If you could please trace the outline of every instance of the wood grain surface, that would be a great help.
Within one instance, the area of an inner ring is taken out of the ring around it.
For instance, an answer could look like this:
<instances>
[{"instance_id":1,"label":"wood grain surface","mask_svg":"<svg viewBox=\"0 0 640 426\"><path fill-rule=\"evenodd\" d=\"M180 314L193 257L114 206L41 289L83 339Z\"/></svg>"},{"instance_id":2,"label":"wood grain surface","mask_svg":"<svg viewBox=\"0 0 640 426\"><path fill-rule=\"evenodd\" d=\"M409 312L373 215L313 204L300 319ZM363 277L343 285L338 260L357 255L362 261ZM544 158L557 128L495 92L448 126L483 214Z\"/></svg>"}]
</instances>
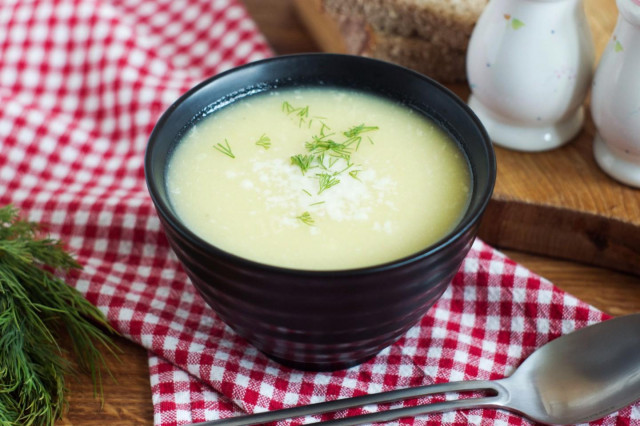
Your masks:
<instances>
[{"instance_id":1,"label":"wood grain surface","mask_svg":"<svg viewBox=\"0 0 640 426\"><path fill-rule=\"evenodd\" d=\"M107 377L104 381L104 405L93 396L90 378L83 374L70 379L70 405L68 413L58 424L63 425L95 426L112 425L153 425L153 411L147 364L147 351L123 338L118 338L117 343L121 350L118 360L108 355L107 361L113 372L115 381ZM559 287L602 310L613 315L621 315L640 311L640 277L593 266L509 250L508 255L533 271L549 279ZM300 21L291 0L244 0L247 7L277 54L311 51L320 49ZM602 21L596 19L595 26L601 25L602 34L606 34L618 13L612 0L585 0L588 5L598 5ZM597 204L607 191L619 192L619 197L628 193L609 182L603 190L598 183L595 196L590 191L583 201L584 193L562 193L553 197L568 197L579 203ZM498 162L517 161L517 157L505 160L505 153L498 151ZM578 145L576 155L587 163L587 156ZM625 198L620 205L614 208L632 211ZM502 187L507 191L512 182L501 182ZM591 183L607 181L607 177L601 176ZM543 181L543 186L552 184Z\"/></svg>"}]
</instances>

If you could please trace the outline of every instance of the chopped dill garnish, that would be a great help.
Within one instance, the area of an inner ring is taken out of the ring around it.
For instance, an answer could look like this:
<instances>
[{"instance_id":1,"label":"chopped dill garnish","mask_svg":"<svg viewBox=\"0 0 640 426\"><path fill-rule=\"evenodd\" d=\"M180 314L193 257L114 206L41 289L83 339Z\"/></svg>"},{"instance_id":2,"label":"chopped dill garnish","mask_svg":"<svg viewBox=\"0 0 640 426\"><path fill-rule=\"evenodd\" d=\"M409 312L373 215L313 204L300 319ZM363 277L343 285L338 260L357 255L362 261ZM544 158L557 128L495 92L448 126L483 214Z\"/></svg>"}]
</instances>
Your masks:
<instances>
[{"instance_id":1,"label":"chopped dill garnish","mask_svg":"<svg viewBox=\"0 0 640 426\"><path fill-rule=\"evenodd\" d=\"M336 157L342 158L348 160L351 155L351 152L346 145L342 143L338 143L332 140L323 140L314 136L314 142L305 142L305 148L310 152L316 154L322 153L326 153L331 156Z\"/></svg>"},{"instance_id":2,"label":"chopped dill garnish","mask_svg":"<svg viewBox=\"0 0 640 426\"><path fill-rule=\"evenodd\" d=\"M308 155L298 154L290 157L292 165L298 166L301 170L303 176L311 166L315 158L313 154Z\"/></svg>"},{"instance_id":3,"label":"chopped dill garnish","mask_svg":"<svg viewBox=\"0 0 640 426\"><path fill-rule=\"evenodd\" d=\"M344 132L343 133L345 137L349 138L353 138L358 136L363 133L372 131L377 130L380 128L376 126L365 126L364 123L357 126L355 126L348 130Z\"/></svg>"},{"instance_id":4,"label":"chopped dill garnish","mask_svg":"<svg viewBox=\"0 0 640 426\"><path fill-rule=\"evenodd\" d=\"M307 104L307 106L299 108L296 109L297 112L297 116L303 118L308 118L309 116L309 107Z\"/></svg>"},{"instance_id":5,"label":"chopped dill garnish","mask_svg":"<svg viewBox=\"0 0 640 426\"><path fill-rule=\"evenodd\" d=\"M346 167L345 167L342 169L334 172L333 174L336 175L342 174L344 172L348 170L354 166L354 164L350 162L350 160L345 161L347 162Z\"/></svg>"},{"instance_id":6,"label":"chopped dill garnish","mask_svg":"<svg viewBox=\"0 0 640 426\"><path fill-rule=\"evenodd\" d=\"M282 105L282 111L288 114L292 113L295 109L288 101L284 101Z\"/></svg>"},{"instance_id":7,"label":"chopped dill garnish","mask_svg":"<svg viewBox=\"0 0 640 426\"><path fill-rule=\"evenodd\" d=\"M362 137L355 137L348 139L345 143L346 146L350 146L354 144L355 142L355 147L354 151L358 151L360 146L361 140L362 142Z\"/></svg>"},{"instance_id":8,"label":"chopped dill garnish","mask_svg":"<svg viewBox=\"0 0 640 426\"><path fill-rule=\"evenodd\" d=\"M329 170L329 169L325 164L325 154L321 154L317 156L316 157L316 162L321 169L325 170Z\"/></svg>"},{"instance_id":9,"label":"chopped dill garnish","mask_svg":"<svg viewBox=\"0 0 640 426\"><path fill-rule=\"evenodd\" d=\"M225 141L225 146L220 143L214 146L215 149L231 158L235 158L235 156L232 152L231 148L227 139L225 138L224 143Z\"/></svg>"},{"instance_id":10,"label":"chopped dill garnish","mask_svg":"<svg viewBox=\"0 0 640 426\"><path fill-rule=\"evenodd\" d=\"M308 191L304 189L302 191L309 196L312 196L312 194Z\"/></svg>"},{"instance_id":11,"label":"chopped dill garnish","mask_svg":"<svg viewBox=\"0 0 640 426\"><path fill-rule=\"evenodd\" d=\"M323 204L326 202L324 201L318 201L320 202L311 203L310 206L313 206Z\"/></svg>"},{"instance_id":12,"label":"chopped dill garnish","mask_svg":"<svg viewBox=\"0 0 640 426\"><path fill-rule=\"evenodd\" d=\"M364 124L360 124L360 125L352 127L352 128L344 132L343 131L343 135L348 138L344 143L347 147L355 143L355 152L359 149L362 138L361 134L364 133L380 129L376 126L365 126ZM373 142L370 136L367 136L368 140L373 144Z\"/></svg>"},{"instance_id":13,"label":"chopped dill garnish","mask_svg":"<svg viewBox=\"0 0 640 426\"><path fill-rule=\"evenodd\" d=\"M330 135L325 134L325 129L327 130L331 130L331 128L323 122L321 122L321 127L319 132L322 137L325 137Z\"/></svg>"},{"instance_id":14,"label":"chopped dill garnish","mask_svg":"<svg viewBox=\"0 0 640 426\"><path fill-rule=\"evenodd\" d=\"M326 136L325 130L326 131L331 129L325 122L327 118L322 116L310 115L310 108L308 105L301 107L296 107L287 101L284 101L281 106L281 110L287 115L296 118L298 127L302 128L304 124L306 124L306 128L311 129L317 122L319 126L319 134L322 136Z\"/></svg>"},{"instance_id":15,"label":"chopped dill garnish","mask_svg":"<svg viewBox=\"0 0 640 426\"><path fill-rule=\"evenodd\" d=\"M324 191L340 183L340 179L337 178L333 175L326 173L316 174L319 180L319 189L318 194L320 194Z\"/></svg>"},{"instance_id":16,"label":"chopped dill garnish","mask_svg":"<svg viewBox=\"0 0 640 426\"><path fill-rule=\"evenodd\" d=\"M316 173L314 177L318 179L318 188L317 195L340 183L340 175L348 173L351 178L361 181L358 174L363 170L354 169L355 164L352 160L352 156L360 147L363 137L366 137L372 145L373 141L367 133L379 130L379 126L370 126L363 123L352 126L345 131L333 132L331 127L326 123L327 117L311 115L309 105L297 107L285 100L281 106L282 111L293 119L300 128L312 129L314 134L303 144L307 153L290 156L291 164L299 167L304 176L312 168L320 169L321 173ZM307 195L312 196L308 191L303 190ZM321 201L310 205L322 204Z\"/></svg>"},{"instance_id":17,"label":"chopped dill garnish","mask_svg":"<svg viewBox=\"0 0 640 426\"><path fill-rule=\"evenodd\" d=\"M302 215L295 217L303 223L309 226L313 226L315 222L311 215L308 211L305 211L305 212L301 214Z\"/></svg>"},{"instance_id":18,"label":"chopped dill garnish","mask_svg":"<svg viewBox=\"0 0 640 426\"><path fill-rule=\"evenodd\" d=\"M298 126L300 127L307 122L307 120L309 117L309 106L299 107L295 107L288 102L289 101L284 101L281 108L283 112L285 112L288 116L295 113L295 117L298 117ZM309 122L309 129L311 126L311 122Z\"/></svg>"},{"instance_id":19,"label":"chopped dill garnish","mask_svg":"<svg viewBox=\"0 0 640 426\"><path fill-rule=\"evenodd\" d=\"M271 140L266 134L262 134L258 140L258 141L254 144L262 147L265 149L269 149L271 146Z\"/></svg>"}]
</instances>

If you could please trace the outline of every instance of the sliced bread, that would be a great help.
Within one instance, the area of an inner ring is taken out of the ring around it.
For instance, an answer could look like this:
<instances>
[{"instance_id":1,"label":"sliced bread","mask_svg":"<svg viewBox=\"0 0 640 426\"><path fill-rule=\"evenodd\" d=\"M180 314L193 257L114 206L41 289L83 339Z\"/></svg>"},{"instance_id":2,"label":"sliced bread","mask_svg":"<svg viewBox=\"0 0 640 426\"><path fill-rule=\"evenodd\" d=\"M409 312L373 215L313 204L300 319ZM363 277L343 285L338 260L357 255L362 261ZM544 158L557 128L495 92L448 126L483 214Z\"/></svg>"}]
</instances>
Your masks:
<instances>
[{"instance_id":1,"label":"sliced bread","mask_svg":"<svg viewBox=\"0 0 640 426\"><path fill-rule=\"evenodd\" d=\"M466 48L468 40L477 19L489 0L321 0L324 8L327 12L334 15L361 18L378 33L407 37L415 37L440 44L447 44L453 47Z\"/></svg>"},{"instance_id":2,"label":"sliced bread","mask_svg":"<svg viewBox=\"0 0 640 426\"><path fill-rule=\"evenodd\" d=\"M443 82L463 81L465 77L465 60L467 44L476 21L488 0L295 0L301 17L323 50L362 55L390 61L410 68Z\"/></svg>"}]
</instances>

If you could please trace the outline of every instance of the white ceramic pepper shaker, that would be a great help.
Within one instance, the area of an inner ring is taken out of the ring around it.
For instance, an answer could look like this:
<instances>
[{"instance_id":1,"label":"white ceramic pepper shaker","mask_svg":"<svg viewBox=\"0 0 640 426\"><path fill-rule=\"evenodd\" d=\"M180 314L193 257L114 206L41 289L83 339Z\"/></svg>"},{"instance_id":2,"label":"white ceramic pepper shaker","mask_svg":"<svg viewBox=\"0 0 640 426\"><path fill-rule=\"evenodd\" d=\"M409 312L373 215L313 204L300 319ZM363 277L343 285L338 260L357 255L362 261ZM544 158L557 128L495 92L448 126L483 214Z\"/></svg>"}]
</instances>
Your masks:
<instances>
[{"instance_id":1,"label":"white ceramic pepper shaker","mask_svg":"<svg viewBox=\"0 0 640 426\"><path fill-rule=\"evenodd\" d=\"M495 144L521 151L541 151L556 148L571 140L581 129L584 121L584 100L593 77L594 57L593 41L581 0L491 0L481 15L471 36L467 54L467 75L471 90L469 105L480 118Z\"/></svg>"},{"instance_id":2,"label":"white ceramic pepper shaker","mask_svg":"<svg viewBox=\"0 0 640 426\"><path fill-rule=\"evenodd\" d=\"M640 48L640 0L617 0L619 15L613 34L603 53L594 78L592 91L591 112L598 132L594 141L594 154L596 161L605 172L616 179L631 186L640 187Z\"/></svg>"}]
</instances>

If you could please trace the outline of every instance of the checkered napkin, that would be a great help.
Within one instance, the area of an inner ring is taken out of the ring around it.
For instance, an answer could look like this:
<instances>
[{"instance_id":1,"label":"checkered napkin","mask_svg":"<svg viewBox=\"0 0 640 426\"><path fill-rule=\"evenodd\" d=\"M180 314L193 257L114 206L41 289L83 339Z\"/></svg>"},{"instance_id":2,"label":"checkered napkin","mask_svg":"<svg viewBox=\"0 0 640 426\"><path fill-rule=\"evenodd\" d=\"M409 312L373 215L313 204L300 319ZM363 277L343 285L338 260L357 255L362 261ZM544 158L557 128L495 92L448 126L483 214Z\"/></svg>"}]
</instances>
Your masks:
<instances>
[{"instance_id":1,"label":"checkered napkin","mask_svg":"<svg viewBox=\"0 0 640 426\"><path fill-rule=\"evenodd\" d=\"M112 325L124 335L148 349L155 419L157 425L175 425L450 380L497 379L509 374L533 350L553 338L605 318L604 314L568 295L477 240L449 289L427 315L396 343L362 366L331 373L310 373L287 369L267 359L222 323L197 294L167 244L146 190L142 165L147 138L160 114L183 92L205 78L227 68L270 55L268 47L238 0L1 0L0 13L0 205L14 203L32 220L44 223L53 237L65 240L85 267L80 277L69 277L70 282L105 313ZM402 424L527 424L524 420L503 411L475 410L402 420ZM640 424L640 409L637 404L603 420L600 424ZM338 417L363 411L355 410L334 414Z\"/></svg>"}]
</instances>

